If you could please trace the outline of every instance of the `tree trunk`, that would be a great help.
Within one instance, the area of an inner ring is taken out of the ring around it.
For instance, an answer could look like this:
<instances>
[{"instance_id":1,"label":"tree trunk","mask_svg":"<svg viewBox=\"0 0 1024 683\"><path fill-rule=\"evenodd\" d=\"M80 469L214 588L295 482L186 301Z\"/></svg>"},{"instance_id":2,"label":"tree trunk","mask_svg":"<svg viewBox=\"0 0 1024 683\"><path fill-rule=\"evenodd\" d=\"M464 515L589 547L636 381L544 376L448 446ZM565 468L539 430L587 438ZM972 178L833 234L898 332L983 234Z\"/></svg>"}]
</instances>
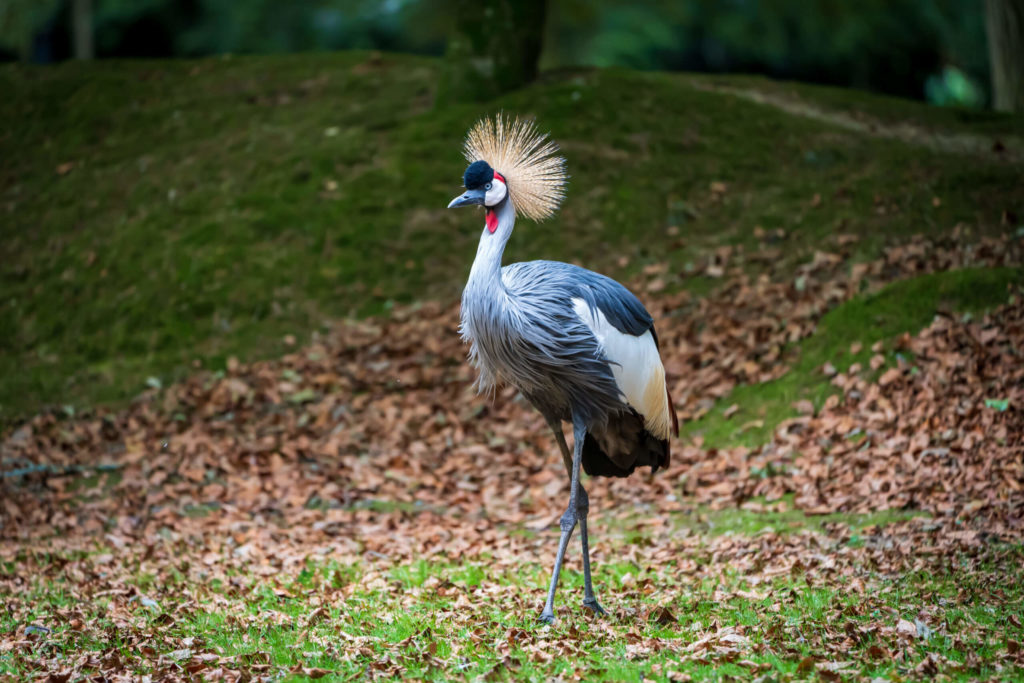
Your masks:
<instances>
[{"instance_id":1,"label":"tree trunk","mask_svg":"<svg viewBox=\"0 0 1024 683\"><path fill-rule=\"evenodd\" d=\"M95 55L93 29L93 0L72 0L72 26L75 58L81 60L93 60Z\"/></svg>"},{"instance_id":2,"label":"tree trunk","mask_svg":"<svg viewBox=\"0 0 1024 683\"><path fill-rule=\"evenodd\" d=\"M1024 112L1024 0L986 0L986 27L988 35L990 61L992 74L993 104L994 108L1001 111Z\"/></svg>"},{"instance_id":3,"label":"tree trunk","mask_svg":"<svg viewBox=\"0 0 1024 683\"><path fill-rule=\"evenodd\" d=\"M531 82L537 76L546 16L546 0L456 0L450 4L455 10L454 29L448 40L445 66L438 99L442 102L455 101L483 101Z\"/></svg>"}]
</instances>

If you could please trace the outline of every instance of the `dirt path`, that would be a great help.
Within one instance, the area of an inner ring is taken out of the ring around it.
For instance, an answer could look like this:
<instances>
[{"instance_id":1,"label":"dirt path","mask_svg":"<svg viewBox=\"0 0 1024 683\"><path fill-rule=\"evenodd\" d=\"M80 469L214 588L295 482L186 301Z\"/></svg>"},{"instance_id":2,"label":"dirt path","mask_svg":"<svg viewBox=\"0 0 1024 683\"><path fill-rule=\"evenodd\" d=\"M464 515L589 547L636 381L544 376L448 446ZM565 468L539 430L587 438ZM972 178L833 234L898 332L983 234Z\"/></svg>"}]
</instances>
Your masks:
<instances>
[{"instance_id":1,"label":"dirt path","mask_svg":"<svg viewBox=\"0 0 1024 683\"><path fill-rule=\"evenodd\" d=\"M761 104L771 106L791 114L816 120L875 137L898 140L935 151L958 154L1011 163L1024 163L1024 140L1013 136L995 137L970 133L953 133L906 122L887 122L857 110L844 111L819 107L796 96L745 88L691 81L692 86L701 90L728 94Z\"/></svg>"}]
</instances>

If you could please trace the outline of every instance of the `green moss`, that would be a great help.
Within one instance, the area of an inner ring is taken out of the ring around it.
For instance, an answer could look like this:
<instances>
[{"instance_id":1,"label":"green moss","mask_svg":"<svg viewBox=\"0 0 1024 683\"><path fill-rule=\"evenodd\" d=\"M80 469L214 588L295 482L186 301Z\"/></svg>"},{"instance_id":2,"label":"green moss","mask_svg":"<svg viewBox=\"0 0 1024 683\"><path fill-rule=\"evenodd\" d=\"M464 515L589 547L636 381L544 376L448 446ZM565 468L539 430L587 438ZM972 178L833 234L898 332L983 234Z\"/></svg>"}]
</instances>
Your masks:
<instances>
[{"instance_id":1,"label":"green moss","mask_svg":"<svg viewBox=\"0 0 1024 683\"><path fill-rule=\"evenodd\" d=\"M751 242L755 225L787 230L786 264L838 229L860 235L867 255L901 234L944 230L961 221L974 233L998 232L1004 210L1020 210L1019 169L1002 164L964 163L962 158L868 137L725 95L693 88L677 76L615 70L556 73L484 106L432 107L439 62L424 58L343 54L1 67L0 154L0 208L5 228L0 252L0 419L9 420L48 405L84 406L123 399L141 391L150 377L165 384L199 367L219 369L232 354L250 360L280 354L287 334L302 339L334 317L380 313L396 302L457 296L475 250L480 216L444 210L460 185L462 135L477 116L499 110L534 115L564 148L572 177L568 200L558 217L542 225L522 222L509 248L509 260L541 257L577 261L615 276L639 265L664 260L671 281L693 260L719 244ZM925 107L900 104L900 117L928 116ZM883 216L874 210L876 197L894 207ZM711 181L727 183L724 196L709 191Z\"/></svg>"},{"instance_id":2,"label":"green moss","mask_svg":"<svg viewBox=\"0 0 1024 683\"><path fill-rule=\"evenodd\" d=\"M837 393L821 370L827 361L842 372L855 362L866 366L873 353L870 348L875 342L888 340L905 332L915 333L929 324L939 311L975 314L1005 303L1015 289L1024 286L1024 268L997 268L992 269L964 269L931 274L891 284L877 293L858 297L837 307L822 318L815 333L799 343L799 355L791 370L778 380L761 384L738 386L706 415L683 426L682 434L687 437L702 435L707 445L719 447L736 444L754 445L765 441L779 422L796 414L792 404L807 398L819 409L828 396ZM740 407L727 419L723 411L734 404ZM856 354L850 352L851 343L858 341L863 345Z\"/></svg>"}]
</instances>

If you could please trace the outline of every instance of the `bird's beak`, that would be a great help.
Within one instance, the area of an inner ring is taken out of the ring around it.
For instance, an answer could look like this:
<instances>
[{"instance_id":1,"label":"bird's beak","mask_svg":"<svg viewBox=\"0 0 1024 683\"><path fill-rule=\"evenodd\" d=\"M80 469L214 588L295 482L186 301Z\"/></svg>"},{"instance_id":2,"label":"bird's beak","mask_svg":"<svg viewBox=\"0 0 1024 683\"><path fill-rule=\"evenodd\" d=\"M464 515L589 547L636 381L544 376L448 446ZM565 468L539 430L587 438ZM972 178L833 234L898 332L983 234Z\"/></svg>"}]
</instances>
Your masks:
<instances>
[{"instance_id":1,"label":"bird's beak","mask_svg":"<svg viewBox=\"0 0 1024 683\"><path fill-rule=\"evenodd\" d=\"M469 190L454 199L449 203L448 208L476 205L484 205L486 192L483 190L478 189L476 190Z\"/></svg>"}]
</instances>

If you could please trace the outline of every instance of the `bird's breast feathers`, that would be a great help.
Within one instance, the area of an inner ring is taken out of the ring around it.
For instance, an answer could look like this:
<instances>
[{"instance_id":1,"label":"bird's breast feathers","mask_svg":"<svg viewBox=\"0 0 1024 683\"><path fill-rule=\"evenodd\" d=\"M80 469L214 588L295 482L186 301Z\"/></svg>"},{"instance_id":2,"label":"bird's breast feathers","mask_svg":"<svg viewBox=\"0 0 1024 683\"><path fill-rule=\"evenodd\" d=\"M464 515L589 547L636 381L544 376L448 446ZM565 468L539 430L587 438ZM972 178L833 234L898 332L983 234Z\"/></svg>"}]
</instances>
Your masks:
<instances>
[{"instance_id":1,"label":"bird's breast feathers","mask_svg":"<svg viewBox=\"0 0 1024 683\"><path fill-rule=\"evenodd\" d=\"M622 332L610 323L599 307L589 305L583 298L572 298L574 312L597 340L600 348L611 367L612 374L625 402L643 417L648 431L658 438L668 438L672 422L665 380L665 374L656 343L650 329L638 336Z\"/></svg>"}]
</instances>

